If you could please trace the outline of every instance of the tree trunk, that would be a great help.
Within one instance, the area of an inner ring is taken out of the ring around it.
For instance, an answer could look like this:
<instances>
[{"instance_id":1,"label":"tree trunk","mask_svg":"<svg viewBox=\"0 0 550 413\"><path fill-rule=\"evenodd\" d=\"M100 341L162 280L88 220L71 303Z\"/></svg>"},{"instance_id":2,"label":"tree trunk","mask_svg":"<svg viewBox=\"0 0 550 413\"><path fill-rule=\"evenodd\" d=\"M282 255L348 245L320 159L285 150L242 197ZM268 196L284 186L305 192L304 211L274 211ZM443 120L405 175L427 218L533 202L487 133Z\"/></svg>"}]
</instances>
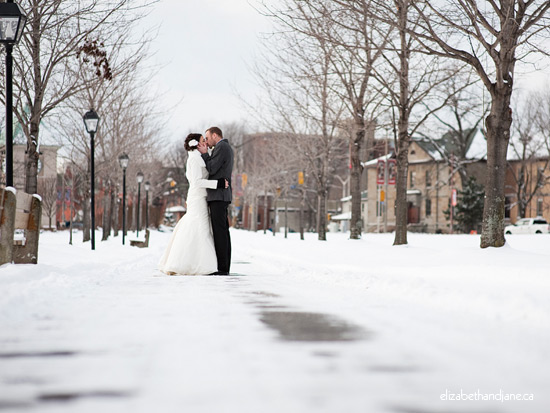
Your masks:
<instances>
[{"instance_id":1,"label":"tree trunk","mask_svg":"<svg viewBox=\"0 0 550 413\"><path fill-rule=\"evenodd\" d=\"M277 202L277 198L274 198L273 204L274 212L274 219L272 235L275 236L278 229L278 219Z\"/></svg>"},{"instance_id":2,"label":"tree trunk","mask_svg":"<svg viewBox=\"0 0 550 413\"><path fill-rule=\"evenodd\" d=\"M318 240L326 241L326 191L320 191L318 195Z\"/></svg>"},{"instance_id":3,"label":"tree trunk","mask_svg":"<svg viewBox=\"0 0 550 413\"><path fill-rule=\"evenodd\" d=\"M259 208L259 203L258 196L255 196L253 206L251 223L253 232L257 232L258 230L258 219L257 219Z\"/></svg>"},{"instance_id":4,"label":"tree trunk","mask_svg":"<svg viewBox=\"0 0 550 413\"><path fill-rule=\"evenodd\" d=\"M407 192L408 161L409 139L409 117L410 111L409 92L409 55L410 51L408 43L406 30L408 10L409 5L407 2L399 11L399 28L401 49L399 54L400 64L399 83L400 83L397 155L396 200L396 229L394 243L393 245L405 245L408 243L407 238L407 223L408 219Z\"/></svg>"},{"instance_id":5,"label":"tree trunk","mask_svg":"<svg viewBox=\"0 0 550 413\"><path fill-rule=\"evenodd\" d=\"M267 231L267 192L268 191L264 190L264 235Z\"/></svg>"},{"instance_id":6,"label":"tree trunk","mask_svg":"<svg viewBox=\"0 0 550 413\"><path fill-rule=\"evenodd\" d=\"M27 142L27 149L25 159L25 176L26 174L25 192L29 194L33 194L37 193L38 189L37 175L38 173L38 164L39 154L37 150L37 135L32 135L32 139ZM36 134L38 131L36 128Z\"/></svg>"},{"instance_id":7,"label":"tree trunk","mask_svg":"<svg viewBox=\"0 0 550 413\"><path fill-rule=\"evenodd\" d=\"M135 228L136 221L135 219L136 215L136 201L137 195L135 199L133 194L132 196L131 194L132 202L133 200L131 208L129 208L129 214L128 218L129 220L128 225L129 229L127 230L136 232L136 226Z\"/></svg>"},{"instance_id":8,"label":"tree trunk","mask_svg":"<svg viewBox=\"0 0 550 413\"><path fill-rule=\"evenodd\" d=\"M33 39L31 48L32 58L32 68L34 76L34 80L33 91L35 94L30 110L29 135L27 135L27 151L25 161L25 172L26 178L25 191L30 194L37 193L38 185L37 179L39 154L37 150L39 135L39 131L44 93L42 82L43 78L40 49L41 45L40 41L41 35L41 19L39 17L30 19L31 38Z\"/></svg>"},{"instance_id":9,"label":"tree trunk","mask_svg":"<svg viewBox=\"0 0 550 413\"><path fill-rule=\"evenodd\" d=\"M285 240L288 236L288 197L285 197L285 229L284 234Z\"/></svg>"},{"instance_id":10,"label":"tree trunk","mask_svg":"<svg viewBox=\"0 0 550 413\"><path fill-rule=\"evenodd\" d=\"M480 244L481 248L492 247L500 247L505 244L504 231L505 201L504 193L506 169L506 157L510 134L512 119L510 104L512 90L505 85L502 92L497 91L493 97L491 111L486 120L487 132L487 172L481 240Z\"/></svg>"},{"instance_id":11,"label":"tree trunk","mask_svg":"<svg viewBox=\"0 0 550 413\"><path fill-rule=\"evenodd\" d=\"M102 241L106 241L108 238L110 234L110 224L111 220L108 212L113 209L109 207L110 196L106 196L104 193L103 200L103 208L102 231Z\"/></svg>"},{"instance_id":12,"label":"tree trunk","mask_svg":"<svg viewBox=\"0 0 550 413\"><path fill-rule=\"evenodd\" d=\"M303 214L304 204L305 192L304 190L301 197L300 206L299 217L299 221L300 239L303 240L304 240L304 219Z\"/></svg>"},{"instance_id":13,"label":"tree trunk","mask_svg":"<svg viewBox=\"0 0 550 413\"><path fill-rule=\"evenodd\" d=\"M85 242L90 241L91 237L90 228L91 223L90 214L90 199L87 195L82 201L83 221L83 242Z\"/></svg>"},{"instance_id":14,"label":"tree trunk","mask_svg":"<svg viewBox=\"0 0 550 413\"><path fill-rule=\"evenodd\" d=\"M409 144L407 131L403 136L400 131L399 145L398 149L396 167L397 165L396 190L395 210L396 222L394 245L404 245L408 243L407 238L407 223L408 219L407 196L408 157L408 150Z\"/></svg>"},{"instance_id":15,"label":"tree trunk","mask_svg":"<svg viewBox=\"0 0 550 413\"><path fill-rule=\"evenodd\" d=\"M363 226L361 215L361 176L363 167L360 162L360 150L364 135L364 126L361 120L362 123L356 122L354 139L352 141L350 157L351 165L350 193L352 197L350 229L350 239L360 239Z\"/></svg>"},{"instance_id":16,"label":"tree trunk","mask_svg":"<svg viewBox=\"0 0 550 413\"><path fill-rule=\"evenodd\" d=\"M117 238L119 229L118 226L119 225L118 218L119 211L117 199L117 188L118 187L114 186L111 191L110 198L110 209L109 213L111 226L113 230L113 236Z\"/></svg>"},{"instance_id":17,"label":"tree trunk","mask_svg":"<svg viewBox=\"0 0 550 413\"><path fill-rule=\"evenodd\" d=\"M61 176L61 186L62 184L61 191L61 216L59 224L60 228L65 228L65 213L66 201L65 174L65 170L64 170ZM58 226L56 221L56 223L56 229ZM56 211L56 218L57 216L57 209Z\"/></svg>"},{"instance_id":18,"label":"tree trunk","mask_svg":"<svg viewBox=\"0 0 550 413\"><path fill-rule=\"evenodd\" d=\"M527 203L525 202L526 198L525 190L527 183L526 177L527 173L524 162L523 160L520 166L519 176L517 179L517 190L516 194L517 198L518 218L525 218L526 214ZM516 174L515 172L512 168L512 173Z\"/></svg>"}]
</instances>

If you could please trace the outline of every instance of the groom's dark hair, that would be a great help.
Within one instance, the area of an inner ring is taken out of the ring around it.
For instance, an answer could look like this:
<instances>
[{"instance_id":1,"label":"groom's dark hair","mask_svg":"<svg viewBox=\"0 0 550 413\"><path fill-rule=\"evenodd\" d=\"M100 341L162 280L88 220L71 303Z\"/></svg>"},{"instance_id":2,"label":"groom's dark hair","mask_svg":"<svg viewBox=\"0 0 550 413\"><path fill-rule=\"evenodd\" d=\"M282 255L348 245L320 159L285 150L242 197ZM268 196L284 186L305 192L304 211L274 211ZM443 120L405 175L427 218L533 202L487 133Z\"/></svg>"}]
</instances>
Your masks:
<instances>
[{"instance_id":1,"label":"groom's dark hair","mask_svg":"<svg viewBox=\"0 0 550 413\"><path fill-rule=\"evenodd\" d=\"M216 126L212 127L208 128L205 133L207 132L211 132L213 135L214 133L221 137L222 139L223 137L223 135L221 129L219 127L215 127Z\"/></svg>"}]
</instances>

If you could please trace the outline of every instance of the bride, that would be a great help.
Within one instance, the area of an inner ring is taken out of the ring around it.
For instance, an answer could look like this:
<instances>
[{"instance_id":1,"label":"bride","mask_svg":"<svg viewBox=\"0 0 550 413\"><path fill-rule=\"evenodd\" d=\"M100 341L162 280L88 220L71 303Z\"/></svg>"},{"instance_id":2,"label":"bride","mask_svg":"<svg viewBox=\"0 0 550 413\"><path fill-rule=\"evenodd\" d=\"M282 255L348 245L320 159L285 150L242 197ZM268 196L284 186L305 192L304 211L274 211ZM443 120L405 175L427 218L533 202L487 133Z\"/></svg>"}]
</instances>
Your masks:
<instances>
[{"instance_id":1,"label":"bride","mask_svg":"<svg viewBox=\"0 0 550 413\"><path fill-rule=\"evenodd\" d=\"M216 189L219 184L221 188L229 184L223 179L219 180L207 180L208 174L203 158L197 148L198 144L205 141L204 137L200 134L193 133L188 135L185 141L185 148L188 152L188 158L186 166L186 176L189 182L189 188L187 198L187 212L178 222L166 249L159 263L159 270L169 275L181 274L190 275L206 275L217 271L217 259L215 251L209 214L206 199L206 188Z\"/></svg>"}]
</instances>

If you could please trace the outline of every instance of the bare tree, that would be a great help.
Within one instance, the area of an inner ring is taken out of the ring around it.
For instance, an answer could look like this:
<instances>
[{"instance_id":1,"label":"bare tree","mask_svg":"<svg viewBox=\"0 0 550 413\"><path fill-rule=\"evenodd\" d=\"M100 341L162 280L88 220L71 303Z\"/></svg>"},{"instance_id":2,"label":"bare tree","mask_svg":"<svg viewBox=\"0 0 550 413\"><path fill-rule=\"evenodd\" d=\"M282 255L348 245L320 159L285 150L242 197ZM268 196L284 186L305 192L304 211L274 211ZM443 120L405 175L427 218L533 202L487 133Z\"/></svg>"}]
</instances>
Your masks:
<instances>
[{"instance_id":1,"label":"bare tree","mask_svg":"<svg viewBox=\"0 0 550 413\"><path fill-rule=\"evenodd\" d=\"M317 231L319 240L326 240L326 205L329 189L332 183L335 164L341 156L336 147L343 145L339 129L345 106L336 92L339 82L338 77L333 75L334 45L328 40L326 35L332 22L325 8L317 8L317 5L296 0L288 0L276 10L267 9L267 13L279 23L279 31L272 37L262 66L256 70L259 81L270 94L271 103L273 107L277 124L270 123L271 128L281 132L280 136L286 135L285 146L294 150L278 151L279 159L281 153L286 153L284 173L277 181L287 181L289 176L297 176L296 164L312 178L317 196ZM275 191L279 184L274 182Z\"/></svg>"},{"instance_id":2,"label":"bare tree","mask_svg":"<svg viewBox=\"0 0 550 413\"><path fill-rule=\"evenodd\" d=\"M491 96L491 109L486 119L487 137L487 168L486 191L480 248L503 246L505 242L504 233L505 198L504 193L507 150L511 134L512 116L510 105L513 91L516 62L526 60L528 55L537 52L544 52L541 48L548 33L550 2L543 0L502 0L485 2L481 6L476 0L448 0L443 4L428 1L413 5L422 18L421 29L415 30L417 38L428 53L459 60L474 68Z\"/></svg>"},{"instance_id":3,"label":"bare tree","mask_svg":"<svg viewBox=\"0 0 550 413\"><path fill-rule=\"evenodd\" d=\"M419 18L414 8L419 0L393 0L389 2L376 0L376 7L372 11L380 22L396 33L395 38L391 37L383 55L387 64L375 70L378 81L390 93L391 110L396 109L398 114L393 120L397 167L395 212L396 218L396 227L394 245L407 244L408 205L407 200L408 154L411 137L431 115L445 106L451 97L448 93L438 96L438 87L453 77L460 71L460 67L443 67L437 56L422 56L418 51L418 44L410 32L418 25Z\"/></svg>"},{"instance_id":4,"label":"bare tree","mask_svg":"<svg viewBox=\"0 0 550 413\"><path fill-rule=\"evenodd\" d=\"M81 80L86 87L63 101L63 113L57 113L57 136L72 160L87 178L81 182L86 186L82 190L85 200L82 207L86 207L91 195L89 191L91 142L82 125L82 108L94 108L100 116L100 126L95 136L96 180L99 184L98 188L106 194L105 213L110 215L104 221L103 230L107 230L115 219L112 215L117 209L111 204L117 200L109 194L116 187L121 188L121 172L117 158L124 152L128 154L131 160L127 172L128 179L127 184L129 195L137 185L133 178L140 169L148 181L159 172L158 159L161 155L158 149L163 140L158 131L163 129L160 125L165 118L155 104L155 96L148 93L145 88L151 73L143 68L144 58L147 54L150 38L143 38L138 42L132 43L131 25L111 35L109 45L100 46L96 51L102 52L104 47L108 52L110 76L106 78L102 76L98 77L95 70L91 70L85 59L79 61L79 71ZM85 213L84 230L86 241L89 230L87 217ZM104 232L103 239L107 239L108 233Z\"/></svg>"},{"instance_id":5,"label":"bare tree","mask_svg":"<svg viewBox=\"0 0 550 413\"><path fill-rule=\"evenodd\" d=\"M350 239L359 239L363 226L361 215L361 179L363 168L361 162L372 158L368 154L366 159L359 159L364 146L369 154L374 143L368 131L373 130L381 114L382 104L387 92L372 85L376 81L374 68L382 59L384 49L392 34L392 30L384 30L390 26L381 26L372 10L376 2L369 0L346 0L340 1L328 2L330 9L323 9L324 13L329 16L332 30L326 30L322 33L336 49L331 59L332 68L340 81L339 94L346 106L350 122L348 122L349 131L350 183L350 193L352 197L350 231Z\"/></svg>"},{"instance_id":6,"label":"bare tree","mask_svg":"<svg viewBox=\"0 0 550 413\"><path fill-rule=\"evenodd\" d=\"M73 69L73 64L78 53L100 28L109 29L115 31L136 17L136 10L145 4L156 0L85 0L77 2L70 0L21 0L20 4L29 18L21 44L15 49L14 68L14 113L26 138L27 147L25 164L26 184L26 192L34 194L37 190L38 152L40 129L41 123L57 108L65 101L85 87L78 75ZM105 62L100 59L99 75L104 76Z\"/></svg>"},{"instance_id":7,"label":"bare tree","mask_svg":"<svg viewBox=\"0 0 550 413\"><path fill-rule=\"evenodd\" d=\"M47 214L48 218L48 228L52 230L52 216L55 221L56 216L57 198L57 177L51 177L39 180L38 194L42 197L42 203L43 211Z\"/></svg>"}]
</instances>

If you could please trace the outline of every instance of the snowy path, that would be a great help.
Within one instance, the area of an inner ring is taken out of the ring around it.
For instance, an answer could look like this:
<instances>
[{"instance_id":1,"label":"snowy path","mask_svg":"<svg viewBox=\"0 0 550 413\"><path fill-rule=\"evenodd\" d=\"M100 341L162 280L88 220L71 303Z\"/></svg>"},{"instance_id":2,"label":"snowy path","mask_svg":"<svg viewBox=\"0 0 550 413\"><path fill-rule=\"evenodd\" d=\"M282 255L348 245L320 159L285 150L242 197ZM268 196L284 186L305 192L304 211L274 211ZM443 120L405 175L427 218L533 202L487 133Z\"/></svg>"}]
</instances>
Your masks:
<instances>
[{"instance_id":1,"label":"snowy path","mask_svg":"<svg viewBox=\"0 0 550 413\"><path fill-rule=\"evenodd\" d=\"M549 271L546 266L550 253L550 238L515 238L505 249L481 252L472 237L411 236L409 247L392 248L390 235L366 236L360 241L349 241L341 234L329 234L329 242L299 241L294 233L288 240L259 233L233 231L234 261L230 277L166 277L155 271L155 265L169 234L152 232L151 249L121 247L119 238L98 244L97 252L88 251L89 245L66 245L68 234L43 234L38 266L0 266L0 411L59 412L373 412L419 413L468 412L547 412L550 401L547 390L550 379L549 347L550 339ZM444 401L440 395L462 392L479 398L500 392L534 396L532 401Z\"/></svg>"}]
</instances>

